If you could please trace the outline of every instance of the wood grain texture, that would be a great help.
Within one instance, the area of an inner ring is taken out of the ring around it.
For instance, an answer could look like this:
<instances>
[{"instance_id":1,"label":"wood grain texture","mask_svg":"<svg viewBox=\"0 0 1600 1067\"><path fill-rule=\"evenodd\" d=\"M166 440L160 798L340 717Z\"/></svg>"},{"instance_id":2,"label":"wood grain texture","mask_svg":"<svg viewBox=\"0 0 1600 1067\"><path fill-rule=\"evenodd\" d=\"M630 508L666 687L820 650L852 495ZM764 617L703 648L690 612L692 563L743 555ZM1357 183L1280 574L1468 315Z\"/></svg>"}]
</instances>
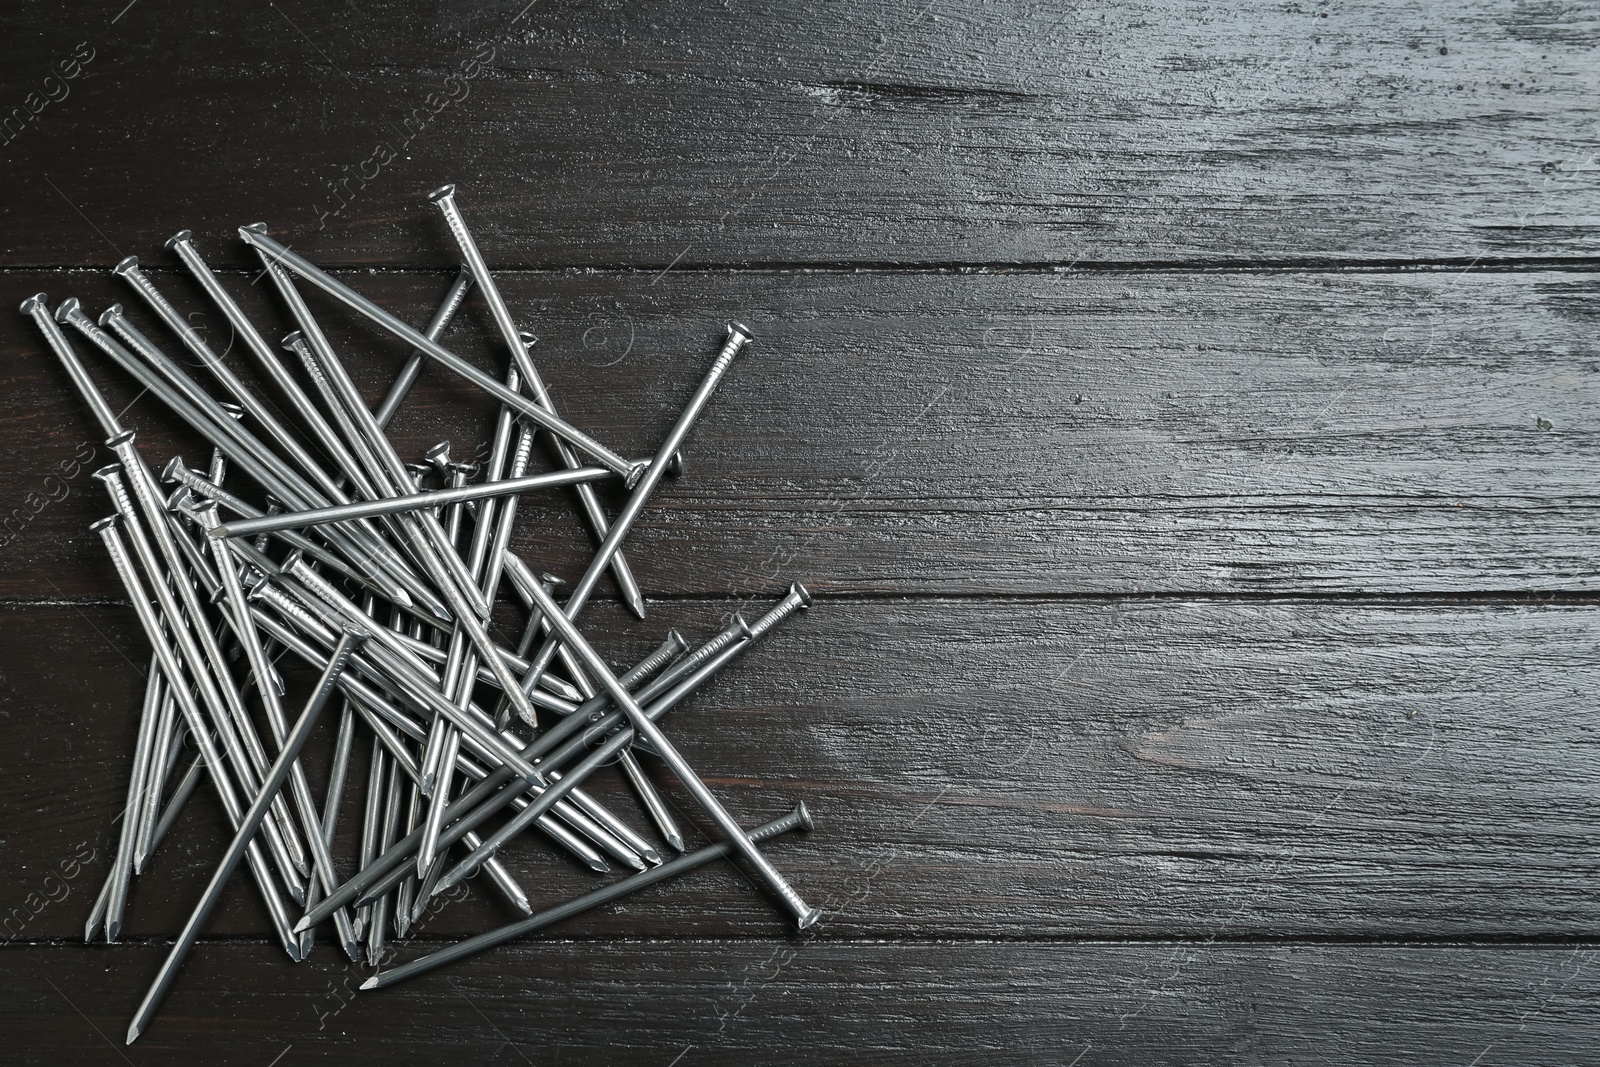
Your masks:
<instances>
[{"instance_id":1,"label":"wood grain texture","mask_svg":"<svg viewBox=\"0 0 1600 1067\"><path fill-rule=\"evenodd\" d=\"M86 525L107 509L87 474L110 458L58 367L20 316L0 322L0 1061L23 1063L525 1063L1284 1063L1571 1064L1595 1059L1596 880L1597 376L1594 9L1503 0L1214 5L1195 0L770 3L273 3L211 9L161 0L92 9L28 0L0 11L0 279L14 296L78 294L94 310L130 294L100 268L137 252L219 348L230 340L159 246L187 226L273 338L286 327L233 231L256 220L414 323L427 320L457 258L425 191L450 180L565 413L628 455L652 453L734 317L758 334L691 440L689 477L665 485L627 545L652 607L642 624L603 598L587 615L608 656L627 661L675 625L701 636L802 577L820 603L667 720L673 737L740 816L755 822L805 799L818 829L772 847L775 861L829 917L799 938L735 866L723 865L412 984L354 1000L355 970L326 942L299 968L279 956L248 886L236 883L152 1032L122 1054L127 1018L223 847L218 806L203 793L133 897L125 946L76 943L107 864L147 648ZM488 410L471 391L430 370L393 429L403 454L448 438L467 453L486 434ZM517 545L530 561L573 578L586 556L569 501L527 502ZM95 357L90 363L153 457L210 455ZM323 318L367 396L379 397L404 355L331 308ZM538 904L570 897L598 881L530 839L506 855ZM407 955L506 920L505 908L478 890L430 918ZM449 340L485 368L504 367L476 305ZM350 856L363 776L356 768L337 853ZM593 787L641 827L619 777L607 770ZM320 793L326 744L308 762Z\"/></svg>"},{"instance_id":2,"label":"wood grain texture","mask_svg":"<svg viewBox=\"0 0 1600 1067\"><path fill-rule=\"evenodd\" d=\"M365 972L315 959L299 966L267 959L263 944L202 944L165 1011L130 1054L134 1063L272 1063L421 1064L464 1059L491 1064L606 1061L659 1064L804 1064L826 1059L861 1064L1145 1064L1338 1062L1358 1067L1388 1063L1562 1065L1587 1062L1599 1035L1594 947L1395 946L1186 944L836 943L824 939L761 944L634 941L623 943L528 942L378 993L352 994ZM159 947L121 946L106 951L38 946L6 951L19 962L0 972L0 1023L9 1035L8 1062L54 1066L109 1063L143 978L160 964Z\"/></svg>"},{"instance_id":3,"label":"wood grain texture","mask_svg":"<svg viewBox=\"0 0 1600 1067\"><path fill-rule=\"evenodd\" d=\"M452 180L496 265L839 263L1028 263L1556 259L1596 254L1592 59L1600 24L1586 7L1479 0L1464 4L1214 5L1192 0L1044 5L1031 0L955 5L860 0L818 13L771 3L606 6L502 0L467 11L389 1L353 7L290 3L200 13L174 0L145 0L116 19L38 1L10 7L2 27L14 55L2 117L14 116L0 162L7 181L4 263L34 266L108 265L187 226L210 239L261 218L328 263L430 265L443 230L421 194ZM81 41L93 57L72 81L45 84Z\"/></svg>"},{"instance_id":4,"label":"wood grain texture","mask_svg":"<svg viewBox=\"0 0 1600 1067\"><path fill-rule=\"evenodd\" d=\"M791 574L831 593L1007 595L1106 593L1596 591L1599 370L1593 273L1465 274L1075 272L1063 275L849 274L776 271L729 275L513 274L501 280L511 306L541 333L538 361L565 415L629 455L650 455L709 362L721 321L746 318L759 339L731 374L689 442L691 476L664 486L627 547L648 596L723 595ZM0 317L3 386L16 403L0 497L11 504L0 596L106 595L112 575L88 526L107 506L86 473L110 457L64 374L26 319ZM411 458L442 438L469 452L488 436L492 413L461 380L430 369L393 426L397 448ZM530 561L575 580L587 560L587 540L564 493L528 496L516 543ZM332 307L324 317L374 404L405 354ZM353 275L352 282L412 321L424 321L446 285L439 276ZM173 420L148 396L127 410L157 466L176 451L202 468L211 450L159 432ZM93 309L131 295L114 278L11 273L16 292L79 293ZM449 339L488 369L504 364L476 307ZM118 407L138 397L119 371L81 345ZM254 364L238 345L229 360L247 376ZM259 303L260 322L282 321L275 306ZM169 278L174 298L191 297L181 278ZM213 331L219 349L231 343L224 323ZM209 324L204 304L183 304Z\"/></svg>"},{"instance_id":5,"label":"wood grain texture","mask_svg":"<svg viewBox=\"0 0 1600 1067\"><path fill-rule=\"evenodd\" d=\"M783 867L830 916L829 930L847 937L1184 937L1545 938L1600 935L1591 836L1600 766L1588 719L1599 662L1595 606L1459 606L1423 602L1380 605L1314 601L822 601L669 718L671 734L688 759L752 825L806 800L820 828L783 848ZM0 612L0 635L16 659L6 672L8 749L1 785L0 901L19 903L84 842L101 843L124 782L139 692L133 667L147 656L128 611L61 607ZM729 867L697 876L697 893L670 893L655 933L770 938L784 931L775 909ZM209 800L133 899L129 937L171 935L221 850ZM591 620L619 662L653 646L669 624L709 634L733 603L679 601L647 623L625 623L614 610ZM534 841L514 852L532 898L552 903L596 883ZM103 848L74 903L41 911L20 936L70 937L80 930L106 859ZM504 914L487 905L445 910L431 928L440 934L474 930ZM568 934L617 937L641 930L634 914L583 919ZM218 933L260 932L261 919L248 903L216 922ZM697 809L664 772L659 781L691 824ZM637 810L609 779L621 813L638 821ZM358 822L360 792L353 789L344 824Z\"/></svg>"}]
</instances>

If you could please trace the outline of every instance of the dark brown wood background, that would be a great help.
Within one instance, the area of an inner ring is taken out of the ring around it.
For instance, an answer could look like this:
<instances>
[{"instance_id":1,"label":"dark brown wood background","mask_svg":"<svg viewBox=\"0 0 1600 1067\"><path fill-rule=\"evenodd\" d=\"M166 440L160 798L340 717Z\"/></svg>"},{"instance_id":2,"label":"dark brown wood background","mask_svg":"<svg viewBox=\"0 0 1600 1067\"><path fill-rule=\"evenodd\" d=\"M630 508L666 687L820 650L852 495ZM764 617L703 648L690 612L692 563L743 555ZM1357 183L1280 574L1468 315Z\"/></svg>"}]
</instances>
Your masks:
<instances>
[{"instance_id":1,"label":"dark brown wood background","mask_svg":"<svg viewBox=\"0 0 1600 1067\"><path fill-rule=\"evenodd\" d=\"M671 719L684 750L752 823L805 799L820 825L772 852L828 919L797 937L733 866L706 870L528 941L378 994L351 994L362 975L327 944L296 968L265 937L262 913L239 884L148 1035L125 1051L119 1035L222 847L216 806L203 795L135 891L124 945L84 947L80 932L106 867L149 652L88 524L108 508L86 473L111 458L64 375L21 315L0 315L0 387L5 397L0 649L0 1062L19 1063L742 1063L1595 1063L1600 1041L1597 685L1600 659L1598 12L1592 5L1515 3L850 0L843 4L500 2L488 4L113 1L9 4L0 18L0 273L12 304L39 290L99 307L132 295L103 268L135 252L223 347L230 338L160 245L185 226L264 323L282 324L233 230L254 220L413 322L441 297L457 256L424 192L450 180L566 415L629 454L652 452L732 317L757 334L692 439L690 476L664 488L628 545L652 611L640 624L605 602L590 612L608 654L625 661L675 625L704 636L732 610L804 579L820 602ZM488 409L459 382L430 371L393 429L403 452L484 437ZM586 545L566 500L528 505L517 542L540 565L574 578ZM91 360L152 458L207 459L155 404ZM378 396L405 354L319 301L368 396ZM511 854L538 904L594 884L532 842ZM485 898L450 906L419 935L432 946L507 917ZM474 304L451 342L498 367L486 313ZM77 52L76 78L46 83Z\"/></svg>"}]
</instances>

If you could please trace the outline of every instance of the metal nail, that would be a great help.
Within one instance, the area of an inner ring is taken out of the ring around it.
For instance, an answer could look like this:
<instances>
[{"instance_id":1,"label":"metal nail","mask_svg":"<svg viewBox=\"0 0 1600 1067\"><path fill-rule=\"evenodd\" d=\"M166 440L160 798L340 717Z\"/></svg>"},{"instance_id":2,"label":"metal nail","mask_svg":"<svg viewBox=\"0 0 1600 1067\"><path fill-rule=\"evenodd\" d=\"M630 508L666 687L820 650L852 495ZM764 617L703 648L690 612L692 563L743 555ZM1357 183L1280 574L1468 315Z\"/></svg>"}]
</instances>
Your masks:
<instances>
[{"instance_id":1,"label":"metal nail","mask_svg":"<svg viewBox=\"0 0 1600 1067\"><path fill-rule=\"evenodd\" d=\"M628 500L597 551L584 575L574 587L563 608L564 618L570 621L577 617L612 556L618 549L665 472L667 464L678 450L707 404L734 359L750 340L750 333L736 322L728 326L726 340L713 363L640 480L633 488ZM549 637L532 663L535 674L545 669L555 653L556 641Z\"/></svg>"},{"instance_id":2,"label":"metal nail","mask_svg":"<svg viewBox=\"0 0 1600 1067\"><path fill-rule=\"evenodd\" d=\"M668 845L681 854L685 849L684 839L665 802L631 751L625 749L618 753L619 763L649 816Z\"/></svg>"},{"instance_id":3,"label":"metal nail","mask_svg":"<svg viewBox=\"0 0 1600 1067\"><path fill-rule=\"evenodd\" d=\"M167 642L157 617L117 531L122 518L115 514L91 525L91 529L99 534L168 679L184 677L177 656ZM231 824L237 829L245 812L196 702L185 685L173 685L173 690L193 736L198 742L203 763L207 768ZM253 844L249 855L251 870L269 914L287 951L295 959L299 942L290 934L286 913L275 882L262 852Z\"/></svg>"},{"instance_id":4,"label":"metal nail","mask_svg":"<svg viewBox=\"0 0 1600 1067\"><path fill-rule=\"evenodd\" d=\"M502 789L517 777L508 768L502 767L494 770L452 803L446 813L447 823L458 819L443 836L447 838L461 825L467 833L523 793L522 788ZM338 906L349 903L396 871L403 877L403 867L413 854L420 840L420 831L415 831L399 842L389 852L350 879L325 901L308 911L296 929L324 920ZM638 684L678 652L678 644L670 640L622 676L627 684ZM522 750L529 753L538 745L537 740Z\"/></svg>"},{"instance_id":5,"label":"metal nail","mask_svg":"<svg viewBox=\"0 0 1600 1067\"><path fill-rule=\"evenodd\" d=\"M353 291L268 236L263 223L240 228L241 237L273 261L286 266L300 276L425 354L515 409L522 416L558 434L614 472L629 478L635 475L636 466L533 402L510 391L491 377Z\"/></svg>"},{"instance_id":6,"label":"metal nail","mask_svg":"<svg viewBox=\"0 0 1600 1067\"><path fill-rule=\"evenodd\" d=\"M565 471L549 472L492 482L482 482L451 488L418 492L349 504L230 521L216 528L213 536L248 538L259 534L302 529L355 519L422 511L467 501L490 499L611 478L612 473L596 466Z\"/></svg>"},{"instance_id":7,"label":"metal nail","mask_svg":"<svg viewBox=\"0 0 1600 1067\"><path fill-rule=\"evenodd\" d=\"M445 185L429 194L429 200L439 207L490 309L491 315L516 366L537 403L552 414L556 414L552 398L530 355L530 350L537 339L531 334L518 330L456 203L454 185ZM614 554L609 564L625 602L638 617L644 618L643 600L630 568L620 554ZM591 486L578 488L581 510L596 537L603 543L608 531L607 521ZM571 470L581 464L560 436L552 435L559 461Z\"/></svg>"},{"instance_id":8,"label":"metal nail","mask_svg":"<svg viewBox=\"0 0 1600 1067\"><path fill-rule=\"evenodd\" d=\"M158 495L151 491L152 481L135 446L135 433L126 431L106 442L122 461L96 471L123 522L167 625L216 728L244 789L251 789L265 768L265 759L241 697L229 676L225 659L208 625ZM280 876L291 895L303 901L303 889L298 876L305 857L288 823L287 810L280 803L268 828L269 848L280 866ZM145 531L149 530L161 551L158 555ZM171 682L182 674L168 673Z\"/></svg>"},{"instance_id":9,"label":"metal nail","mask_svg":"<svg viewBox=\"0 0 1600 1067\"><path fill-rule=\"evenodd\" d=\"M808 905L753 844L737 822L699 778L666 736L645 713L595 650L543 591L536 588L534 594L560 637L578 656L595 681L610 693L615 703L627 717L632 729L648 740L700 806L729 837L734 846L753 867L788 909L800 928L805 929L819 920L820 911ZM439 883L442 887L451 877L447 874ZM660 457L664 462L668 454Z\"/></svg>"},{"instance_id":10,"label":"metal nail","mask_svg":"<svg viewBox=\"0 0 1600 1067\"><path fill-rule=\"evenodd\" d=\"M309 737L351 655L366 638L364 632L352 630L345 632L318 684L285 742L284 748L261 784L257 797L241 819L232 842L130 1024L126 1041L131 1045L147 1027L176 974L178 968L198 938L201 929L220 899L227 882L250 848L274 798L288 777L299 751Z\"/></svg>"},{"instance_id":11,"label":"metal nail","mask_svg":"<svg viewBox=\"0 0 1600 1067\"><path fill-rule=\"evenodd\" d=\"M660 866L634 875L523 920L474 937L411 962L374 975L362 984L361 990L374 990L398 983L444 965L529 934L586 911L626 896L646 887L730 855L734 846L725 840L679 857ZM764 842L793 829L812 829L815 823L802 802L789 814L749 831L747 838L755 842Z\"/></svg>"},{"instance_id":12,"label":"metal nail","mask_svg":"<svg viewBox=\"0 0 1600 1067\"><path fill-rule=\"evenodd\" d=\"M427 356L415 350L408 358L382 401L374 411L374 418L380 427L386 427L393 417L418 376ZM449 323L464 301L472 285L471 271L463 264L447 295L423 333L435 342L443 335Z\"/></svg>"}]
</instances>

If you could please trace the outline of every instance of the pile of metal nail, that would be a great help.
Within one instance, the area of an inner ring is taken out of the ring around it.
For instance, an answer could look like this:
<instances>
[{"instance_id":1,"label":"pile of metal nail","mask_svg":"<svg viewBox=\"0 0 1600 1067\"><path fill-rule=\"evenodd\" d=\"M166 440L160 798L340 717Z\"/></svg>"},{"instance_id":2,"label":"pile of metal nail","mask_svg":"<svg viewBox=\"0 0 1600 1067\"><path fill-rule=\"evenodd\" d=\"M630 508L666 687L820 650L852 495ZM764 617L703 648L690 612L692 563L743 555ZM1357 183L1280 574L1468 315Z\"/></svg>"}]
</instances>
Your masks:
<instances>
[{"instance_id":1,"label":"pile of metal nail","mask_svg":"<svg viewBox=\"0 0 1600 1067\"><path fill-rule=\"evenodd\" d=\"M115 512L94 524L153 649L113 868L85 931L116 941L133 877L146 869L202 780L211 783L235 835L127 1031L130 1043L145 1029L241 860L290 959L305 959L318 926L328 922L349 958L381 966L433 901L467 879L529 917L373 975L361 988L376 989L528 933L722 857L741 856L801 928L818 917L756 846L810 821L804 806L752 830L741 827L683 759L657 720L811 599L800 584L754 623L741 618L694 649L675 629L653 653L618 674L574 623L607 572L640 618L645 608L620 546L663 476L681 469L678 450L750 334L736 324L652 460L628 460L560 418L448 187L433 193L466 264L427 327L415 329L271 238L261 223L241 229L297 328L274 349L202 259L188 230L167 242L257 364L269 392L244 382L129 257L115 268L173 336L150 339L112 305L95 321L71 298L48 312L44 293L23 303L109 439L118 462L97 472ZM475 384L501 405L482 468L451 461L445 444L406 464L384 431L427 361ZM197 472L175 457L156 474L61 327L68 326L214 447L209 469ZM598 546L584 572L558 602L563 582L528 565L510 548L521 493L570 487ZM410 355L382 402L369 408L302 297L297 284L309 284L403 343ZM495 853L527 831L600 875L619 863L635 873L539 913ZM487 305L510 361L502 381L440 346L441 335L473 287ZM691 852L641 758L660 761L715 827L718 842ZM646 823L674 858L581 786L594 770L619 763ZM350 762L371 752L356 862L333 854ZM300 752L330 702L341 708L320 803L301 765ZM491 614L507 584L528 614L514 649L491 636ZM288 700L278 664L298 660L320 676L305 702ZM626 503L609 519L594 491L607 478L622 481ZM529 474L538 446L548 449L554 472ZM179 362L173 339L194 356Z\"/></svg>"}]
</instances>

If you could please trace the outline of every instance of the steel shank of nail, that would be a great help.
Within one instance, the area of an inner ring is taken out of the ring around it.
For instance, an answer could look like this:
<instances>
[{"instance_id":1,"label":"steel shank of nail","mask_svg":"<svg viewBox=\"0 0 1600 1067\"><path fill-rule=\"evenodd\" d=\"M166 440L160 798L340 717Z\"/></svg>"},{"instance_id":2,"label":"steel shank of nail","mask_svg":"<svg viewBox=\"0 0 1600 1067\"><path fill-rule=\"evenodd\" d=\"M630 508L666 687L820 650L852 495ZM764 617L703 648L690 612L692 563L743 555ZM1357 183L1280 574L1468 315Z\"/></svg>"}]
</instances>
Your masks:
<instances>
[{"instance_id":1,"label":"steel shank of nail","mask_svg":"<svg viewBox=\"0 0 1600 1067\"><path fill-rule=\"evenodd\" d=\"M429 194L429 199L440 208L488 305L501 337L536 401L552 414L556 413L553 401L529 354L533 339L531 335L517 329L488 268L455 202L455 185L446 185ZM632 572L622 554L617 551L608 562L625 602L638 617L644 618L643 600ZM608 532L608 521L591 486L578 486L578 493L581 509L594 534L603 542ZM559 461L570 470L580 464L564 440L554 433L552 437Z\"/></svg>"},{"instance_id":2,"label":"steel shank of nail","mask_svg":"<svg viewBox=\"0 0 1600 1067\"><path fill-rule=\"evenodd\" d=\"M69 298L56 309L55 318L74 327L191 426L224 451L230 460L276 495L301 507L323 506L328 502L272 455L262 456L263 445L230 419L202 410L210 402L183 373L157 354L163 374L173 375L171 381L158 374L83 313L76 298ZM340 546L352 563L373 574L374 581L386 581L378 553L365 550L370 541L343 540ZM405 597L404 591L390 579L385 586L391 597ZM342 529L334 531L336 539L345 533Z\"/></svg>"},{"instance_id":3,"label":"steel shank of nail","mask_svg":"<svg viewBox=\"0 0 1600 1067\"><path fill-rule=\"evenodd\" d=\"M615 554L684 441L708 403L735 358L751 339L748 329L736 323L727 325L725 342L703 379L639 481L632 486L629 499L596 552L587 569L563 605L563 617L569 621L575 620L611 557ZM535 677L548 666L555 653L558 638L552 633L534 658L530 673Z\"/></svg>"},{"instance_id":4,"label":"steel shank of nail","mask_svg":"<svg viewBox=\"0 0 1600 1067\"><path fill-rule=\"evenodd\" d=\"M531 704L516 686L515 679L492 651L490 639L482 623L491 613L473 579L431 512L400 513L397 524L408 536L417 559L439 565L441 571L435 583L456 616L457 623L482 658L488 661L524 720L532 724L536 718ZM408 472L360 397L353 384L285 273L271 262L268 269L298 319L310 350L336 389L358 431L353 439L371 466L370 475L387 492L397 494L410 485ZM425 346L436 346L434 342L406 327Z\"/></svg>"},{"instance_id":5,"label":"steel shank of nail","mask_svg":"<svg viewBox=\"0 0 1600 1067\"><path fill-rule=\"evenodd\" d=\"M252 537L260 533L274 533L351 520L434 508L449 504L517 495L541 489L561 487L613 478L612 472L598 466L573 469L395 496L384 496L367 501L229 522L214 528L210 537Z\"/></svg>"},{"instance_id":6,"label":"steel shank of nail","mask_svg":"<svg viewBox=\"0 0 1600 1067\"><path fill-rule=\"evenodd\" d=\"M51 312L42 293L21 303L119 460L97 472L117 511L94 526L154 654L130 735L131 764L109 877L89 913L85 936L115 939L138 880L202 779L211 779L235 835L135 1015L127 1039L145 1033L236 865L244 863L284 949L297 963L314 948L316 924L331 917L349 958L381 967L418 922L470 876L525 919L376 975L364 988L380 988L725 857L751 864L802 929L819 918L756 845L811 822L805 807L747 832L696 775L662 727L665 716L812 599L800 584L752 623L736 612L731 624L692 650L678 630L620 677L573 622L605 573L614 575L625 606L643 619L643 601L621 547L664 474L681 475L682 444L751 334L733 323L710 366L650 460L627 460L560 417L515 321L447 186L430 196L447 221L463 261L424 331L410 326L253 226L240 229L297 329L281 346L270 344L182 230L167 243L250 354L248 377L272 383L270 402L129 256L113 268L160 322L165 341L146 335L114 305L93 321L72 297ZM427 360L464 378L499 403L489 433L451 456L445 443L408 465L386 434ZM196 471L174 456L161 472L178 489L164 497L129 428L97 386L68 336L82 336L204 439L211 453ZM563 605L554 598L566 583L511 550L525 493L571 487L595 545ZM405 364L370 407L296 286L306 282L404 343ZM497 856L531 828L593 873L628 866L639 873L538 913ZM474 289L482 295L511 365L498 380L439 344L444 331ZM648 760L658 758L725 838L690 852ZM300 751L335 691L343 698L326 792L314 798ZM285 679L275 661L287 656L321 676L297 721L288 721ZM344 785L357 743L372 754L362 799ZM585 792L586 779L614 763L631 790ZM614 476L628 489L612 522L595 493ZM342 857L334 831L342 813L359 824L358 847ZM556 469L529 473L538 432L548 433ZM502 645L495 612L503 603L528 612ZM338 865L354 863L354 873L336 885Z\"/></svg>"},{"instance_id":7,"label":"steel shank of nail","mask_svg":"<svg viewBox=\"0 0 1600 1067\"><path fill-rule=\"evenodd\" d=\"M502 384L342 284L268 236L264 224L255 224L240 229L241 237L276 262L281 263L337 300L370 319L429 357L469 380L517 411L521 416L561 436L614 472L629 478L637 477L638 464L631 463L537 404L505 388Z\"/></svg>"}]
</instances>

